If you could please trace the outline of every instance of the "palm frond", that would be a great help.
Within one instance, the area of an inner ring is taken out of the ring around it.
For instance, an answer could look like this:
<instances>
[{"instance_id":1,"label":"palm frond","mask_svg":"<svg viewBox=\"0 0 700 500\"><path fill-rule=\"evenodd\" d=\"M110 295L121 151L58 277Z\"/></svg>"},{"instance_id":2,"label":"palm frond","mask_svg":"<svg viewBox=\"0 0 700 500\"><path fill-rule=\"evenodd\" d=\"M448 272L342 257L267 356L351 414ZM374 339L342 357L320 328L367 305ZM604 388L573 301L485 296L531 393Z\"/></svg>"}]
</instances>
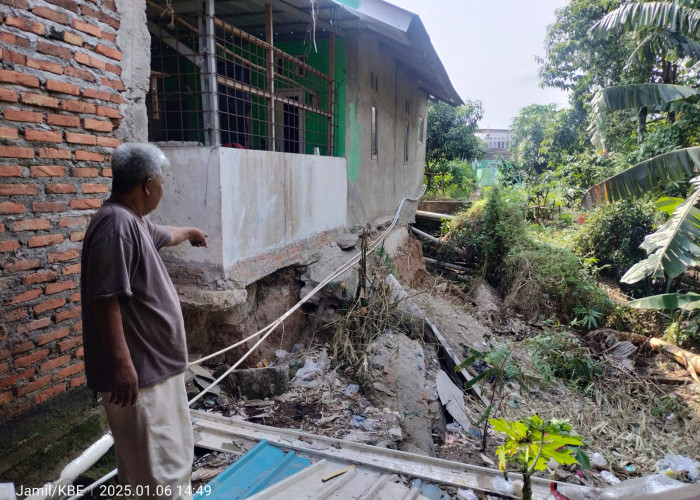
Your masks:
<instances>
[{"instance_id":1,"label":"palm frond","mask_svg":"<svg viewBox=\"0 0 700 500\"><path fill-rule=\"evenodd\" d=\"M677 207L670 219L655 232L647 236L640 247L646 251L649 256L634 266L622 277L621 281L630 284L635 283L648 276L659 278L667 277L671 279L683 273L688 267L700 265L700 246L696 243L700 237L700 211L697 207L700 196L700 177L696 177L691 180L693 191L684 202Z\"/></svg>"},{"instance_id":2,"label":"palm frond","mask_svg":"<svg viewBox=\"0 0 700 500\"><path fill-rule=\"evenodd\" d=\"M656 28L667 29L677 32L690 38L698 39L700 34L700 10L677 2L665 1L652 1L650 2L637 2L623 5L607 14L590 28L589 34L595 38L606 38L617 33L621 30L633 30L643 28Z\"/></svg>"},{"instance_id":3,"label":"palm frond","mask_svg":"<svg viewBox=\"0 0 700 500\"><path fill-rule=\"evenodd\" d=\"M671 104L685 100L691 97L700 95L700 90L678 85L657 83L647 83L643 84L631 84L604 88L598 91L591 102L591 122L588 129L592 142L598 151L605 150L605 137L604 132L607 112L625 109L640 109L645 106L651 110L660 111L668 109Z\"/></svg>"},{"instance_id":4,"label":"palm frond","mask_svg":"<svg viewBox=\"0 0 700 500\"><path fill-rule=\"evenodd\" d=\"M636 165L591 187L584 195L582 201L582 207L589 208L606 203L639 196L670 181L681 182L700 174L700 145L690 148L680 149L657 156Z\"/></svg>"},{"instance_id":5,"label":"palm frond","mask_svg":"<svg viewBox=\"0 0 700 500\"><path fill-rule=\"evenodd\" d=\"M647 35L637 47L628 59L625 65L625 70L635 66L653 63L659 54L663 55L668 61L675 61L686 58L695 61L700 60L700 43L676 32L666 29L653 32Z\"/></svg>"}]
</instances>

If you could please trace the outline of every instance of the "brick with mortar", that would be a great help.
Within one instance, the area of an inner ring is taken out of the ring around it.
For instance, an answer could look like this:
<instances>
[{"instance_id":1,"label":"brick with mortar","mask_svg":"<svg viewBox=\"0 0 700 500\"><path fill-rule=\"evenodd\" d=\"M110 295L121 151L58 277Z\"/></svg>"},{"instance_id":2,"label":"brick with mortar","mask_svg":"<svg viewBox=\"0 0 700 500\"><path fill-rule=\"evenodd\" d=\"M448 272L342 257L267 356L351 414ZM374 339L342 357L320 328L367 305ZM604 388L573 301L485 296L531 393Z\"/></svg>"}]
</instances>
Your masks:
<instances>
[{"instance_id":1,"label":"brick with mortar","mask_svg":"<svg viewBox=\"0 0 700 500\"><path fill-rule=\"evenodd\" d=\"M28 247L33 248L53 245L58 244L64 241L64 235L60 233L56 234L37 236L30 237L28 241Z\"/></svg>"},{"instance_id":2,"label":"brick with mortar","mask_svg":"<svg viewBox=\"0 0 700 500\"><path fill-rule=\"evenodd\" d=\"M30 173L31 177L64 177L66 173L66 168L62 166L54 165L39 165L35 166L30 166ZM50 150L53 151L62 151L60 150ZM48 156L51 157L59 157L57 156Z\"/></svg>"},{"instance_id":3,"label":"brick with mortar","mask_svg":"<svg viewBox=\"0 0 700 500\"><path fill-rule=\"evenodd\" d=\"M44 148L40 148L39 153L39 158L52 159L71 159L71 151L67 149Z\"/></svg>"},{"instance_id":4,"label":"brick with mortar","mask_svg":"<svg viewBox=\"0 0 700 500\"><path fill-rule=\"evenodd\" d=\"M66 209L66 202L62 202L58 201L55 202L37 201L32 203L32 208L34 212L64 212Z\"/></svg>"},{"instance_id":5,"label":"brick with mortar","mask_svg":"<svg viewBox=\"0 0 700 500\"><path fill-rule=\"evenodd\" d=\"M13 227L13 231L26 231L43 230L50 229L50 221L46 219L31 219L19 221L14 222Z\"/></svg>"}]
</instances>

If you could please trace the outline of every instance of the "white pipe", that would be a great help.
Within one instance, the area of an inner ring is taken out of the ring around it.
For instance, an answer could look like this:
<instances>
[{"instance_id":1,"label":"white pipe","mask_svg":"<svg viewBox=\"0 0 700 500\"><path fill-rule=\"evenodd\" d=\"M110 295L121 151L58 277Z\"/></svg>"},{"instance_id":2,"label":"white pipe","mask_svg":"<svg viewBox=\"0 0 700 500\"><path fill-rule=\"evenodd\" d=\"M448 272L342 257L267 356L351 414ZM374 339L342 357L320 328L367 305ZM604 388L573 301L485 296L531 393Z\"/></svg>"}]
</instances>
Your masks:
<instances>
[{"instance_id":1,"label":"white pipe","mask_svg":"<svg viewBox=\"0 0 700 500\"><path fill-rule=\"evenodd\" d=\"M433 243L442 245L446 244L446 242L439 239L414 227L412 225L411 227L411 231L415 234Z\"/></svg>"},{"instance_id":2,"label":"white pipe","mask_svg":"<svg viewBox=\"0 0 700 500\"><path fill-rule=\"evenodd\" d=\"M436 221L441 221L445 219L449 220L454 219L454 216L452 215L438 213L418 210L416 213L416 218L423 218Z\"/></svg>"}]
</instances>

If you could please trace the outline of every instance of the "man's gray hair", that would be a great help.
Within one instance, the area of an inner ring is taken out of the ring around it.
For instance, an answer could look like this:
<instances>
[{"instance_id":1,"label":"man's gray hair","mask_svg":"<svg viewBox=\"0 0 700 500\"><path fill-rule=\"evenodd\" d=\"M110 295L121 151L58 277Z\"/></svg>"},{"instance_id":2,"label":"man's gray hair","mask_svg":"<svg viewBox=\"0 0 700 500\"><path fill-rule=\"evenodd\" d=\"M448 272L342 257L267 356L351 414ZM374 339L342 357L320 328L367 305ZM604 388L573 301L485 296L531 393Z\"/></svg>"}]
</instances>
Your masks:
<instances>
[{"instance_id":1,"label":"man's gray hair","mask_svg":"<svg viewBox=\"0 0 700 500\"><path fill-rule=\"evenodd\" d=\"M112 191L118 193L128 193L150 177L154 179L163 174L163 170L169 166L169 161L162 151L154 145L146 143L123 143L114 150L112 160L112 172L113 178Z\"/></svg>"}]
</instances>

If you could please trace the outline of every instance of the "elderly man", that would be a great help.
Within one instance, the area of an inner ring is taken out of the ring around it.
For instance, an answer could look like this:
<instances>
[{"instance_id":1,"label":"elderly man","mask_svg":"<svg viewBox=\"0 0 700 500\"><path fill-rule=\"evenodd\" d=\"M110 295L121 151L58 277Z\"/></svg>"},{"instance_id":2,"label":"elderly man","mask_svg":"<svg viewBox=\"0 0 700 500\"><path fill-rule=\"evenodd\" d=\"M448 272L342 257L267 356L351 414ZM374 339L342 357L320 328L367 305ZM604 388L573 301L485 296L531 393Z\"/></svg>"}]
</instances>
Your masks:
<instances>
[{"instance_id":1,"label":"elderly man","mask_svg":"<svg viewBox=\"0 0 700 500\"><path fill-rule=\"evenodd\" d=\"M114 150L112 163L113 181L111 196L92 218L83 243L81 284L85 367L88 387L101 393L115 444L118 473L124 496L137 497L186 498L190 496L190 477L193 454L193 436L184 383L184 373L188 364L184 323L177 294L158 252L163 246L175 246L187 240L194 246L207 246L205 234L197 228L161 226L144 217L157 207L163 195L164 169L169 166L168 160L158 148L149 144L125 143Z\"/></svg>"}]
</instances>

